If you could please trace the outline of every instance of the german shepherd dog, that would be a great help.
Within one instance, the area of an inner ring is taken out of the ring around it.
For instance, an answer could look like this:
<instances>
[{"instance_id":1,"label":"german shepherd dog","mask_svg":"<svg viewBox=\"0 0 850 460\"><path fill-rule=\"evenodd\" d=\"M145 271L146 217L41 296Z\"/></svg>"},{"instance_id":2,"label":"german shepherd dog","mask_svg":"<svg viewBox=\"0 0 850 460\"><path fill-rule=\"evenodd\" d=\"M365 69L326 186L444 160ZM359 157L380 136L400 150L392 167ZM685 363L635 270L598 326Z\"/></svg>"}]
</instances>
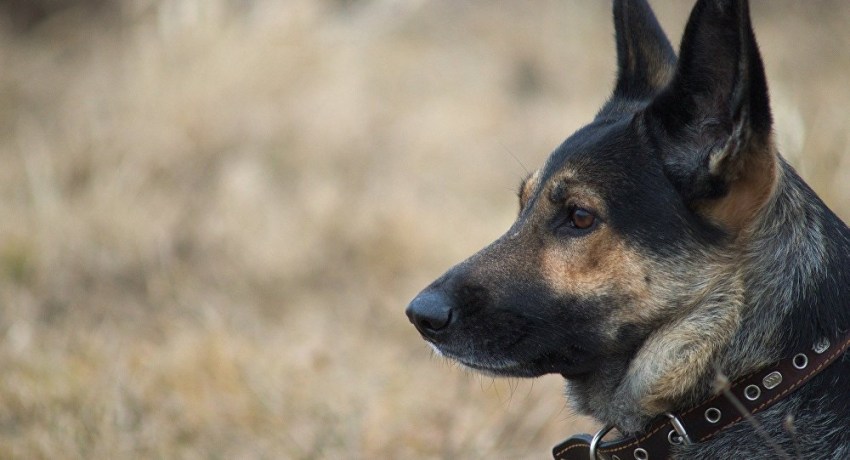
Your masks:
<instances>
[{"instance_id":1,"label":"german shepherd dog","mask_svg":"<svg viewBox=\"0 0 850 460\"><path fill-rule=\"evenodd\" d=\"M850 328L850 230L779 155L774 140L766 77L745 0L698 0L686 25L678 58L645 0L613 0L618 72L613 93L591 122L567 138L519 188L519 217L505 234L437 279L412 301L405 312L418 331L440 354L475 370L494 376L533 377L554 372L563 376L574 408L626 434L641 432L652 419L668 411L682 410L712 396L718 374L734 379L809 347L823 337L836 343ZM757 423L737 423L706 442L674 447L673 458L775 458L759 435L768 434L774 446L805 458L850 459L850 358L844 355L791 395L754 417Z\"/></svg>"}]
</instances>

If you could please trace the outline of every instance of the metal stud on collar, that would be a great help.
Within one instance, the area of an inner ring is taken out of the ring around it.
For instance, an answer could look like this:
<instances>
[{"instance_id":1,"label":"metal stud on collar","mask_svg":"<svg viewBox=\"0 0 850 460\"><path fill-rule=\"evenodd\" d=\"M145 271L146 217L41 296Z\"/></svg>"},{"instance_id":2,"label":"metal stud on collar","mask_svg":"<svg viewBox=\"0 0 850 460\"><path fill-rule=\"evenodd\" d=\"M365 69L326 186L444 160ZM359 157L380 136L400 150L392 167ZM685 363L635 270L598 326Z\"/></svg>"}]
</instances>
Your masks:
<instances>
[{"instance_id":1,"label":"metal stud on collar","mask_svg":"<svg viewBox=\"0 0 850 460\"><path fill-rule=\"evenodd\" d=\"M783 380L783 375L778 371L774 371L769 374L763 378L762 383L767 390L771 390L779 385Z\"/></svg>"},{"instance_id":2,"label":"metal stud on collar","mask_svg":"<svg viewBox=\"0 0 850 460\"><path fill-rule=\"evenodd\" d=\"M830 341L826 338L824 337L813 346L813 351L818 354L821 354L827 350L830 346Z\"/></svg>"}]
</instances>

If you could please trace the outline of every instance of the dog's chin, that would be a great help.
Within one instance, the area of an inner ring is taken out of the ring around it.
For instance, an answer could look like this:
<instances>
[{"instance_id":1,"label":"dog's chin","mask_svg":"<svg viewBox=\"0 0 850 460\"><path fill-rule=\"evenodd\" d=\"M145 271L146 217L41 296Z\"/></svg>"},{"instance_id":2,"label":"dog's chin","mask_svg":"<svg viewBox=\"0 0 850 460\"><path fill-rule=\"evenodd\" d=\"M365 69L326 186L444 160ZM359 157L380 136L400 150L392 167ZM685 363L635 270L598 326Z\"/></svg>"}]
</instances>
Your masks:
<instances>
[{"instance_id":1,"label":"dog's chin","mask_svg":"<svg viewBox=\"0 0 850 460\"><path fill-rule=\"evenodd\" d=\"M465 367L488 376L497 377L530 378L538 377L546 373L532 368L519 365L507 365L503 366L495 365L484 365L456 360Z\"/></svg>"},{"instance_id":2,"label":"dog's chin","mask_svg":"<svg viewBox=\"0 0 850 460\"><path fill-rule=\"evenodd\" d=\"M429 342L435 354L447 358L460 364L464 367L479 373L494 377L510 377L531 378L543 375L541 372L535 372L532 366L527 366L513 360L481 359L461 355L448 350L445 350L433 343Z\"/></svg>"},{"instance_id":3,"label":"dog's chin","mask_svg":"<svg viewBox=\"0 0 850 460\"><path fill-rule=\"evenodd\" d=\"M522 362L510 359L498 359L491 357L482 358L459 355L443 349L431 343L432 347L437 355L450 359L473 371L494 377L527 378L534 378L549 374L559 374L567 378L579 378L587 373L588 369L577 366L571 362L561 362L543 358L526 362Z\"/></svg>"}]
</instances>

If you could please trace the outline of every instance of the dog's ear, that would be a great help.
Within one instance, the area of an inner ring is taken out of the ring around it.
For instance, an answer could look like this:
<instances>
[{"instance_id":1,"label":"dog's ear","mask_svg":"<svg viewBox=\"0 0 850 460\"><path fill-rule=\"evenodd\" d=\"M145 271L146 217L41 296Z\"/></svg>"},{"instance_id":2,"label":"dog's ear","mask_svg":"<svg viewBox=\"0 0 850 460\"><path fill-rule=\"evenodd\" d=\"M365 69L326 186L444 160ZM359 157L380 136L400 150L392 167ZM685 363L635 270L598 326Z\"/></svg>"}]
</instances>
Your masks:
<instances>
[{"instance_id":1,"label":"dog's ear","mask_svg":"<svg viewBox=\"0 0 850 460\"><path fill-rule=\"evenodd\" d=\"M772 124L765 73L753 32L746 0L700 0L695 7L686 26L675 76L672 82L650 105L642 115L649 134L653 137L663 159L667 175L693 210L731 230L738 230L747 225L772 194L777 176L777 159L771 133Z\"/></svg>"},{"instance_id":2,"label":"dog's ear","mask_svg":"<svg viewBox=\"0 0 850 460\"><path fill-rule=\"evenodd\" d=\"M648 99L656 95L671 79L675 70L676 56L670 43L646 0L613 0L613 15L615 28L618 68L618 74L613 99Z\"/></svg>"}]
</instances>

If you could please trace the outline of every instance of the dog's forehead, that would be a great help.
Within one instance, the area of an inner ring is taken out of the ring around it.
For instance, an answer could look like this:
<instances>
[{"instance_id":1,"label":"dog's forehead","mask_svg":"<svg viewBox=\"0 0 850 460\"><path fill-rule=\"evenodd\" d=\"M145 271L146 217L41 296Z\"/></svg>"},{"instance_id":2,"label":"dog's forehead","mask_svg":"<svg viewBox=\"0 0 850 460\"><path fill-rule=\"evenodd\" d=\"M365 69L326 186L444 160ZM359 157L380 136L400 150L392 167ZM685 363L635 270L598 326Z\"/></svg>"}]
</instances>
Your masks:
<instances>
[{"instance_id":1,"label":"dog's forehead","mask_svg":"<svg viewBox=\"0 0 850 460\"><path fill-rule=\"evenodd\" d=\"M630 134L629 119L595 121L577 131L552 152L544 165L534 176L536 188L540 191L549 184L559 184L567 180L574 183L603 185L609 183L611 179L628 173L630 165L628 160L634 153L637 143L635 137Z\"/></svg>"}]
</instances>

